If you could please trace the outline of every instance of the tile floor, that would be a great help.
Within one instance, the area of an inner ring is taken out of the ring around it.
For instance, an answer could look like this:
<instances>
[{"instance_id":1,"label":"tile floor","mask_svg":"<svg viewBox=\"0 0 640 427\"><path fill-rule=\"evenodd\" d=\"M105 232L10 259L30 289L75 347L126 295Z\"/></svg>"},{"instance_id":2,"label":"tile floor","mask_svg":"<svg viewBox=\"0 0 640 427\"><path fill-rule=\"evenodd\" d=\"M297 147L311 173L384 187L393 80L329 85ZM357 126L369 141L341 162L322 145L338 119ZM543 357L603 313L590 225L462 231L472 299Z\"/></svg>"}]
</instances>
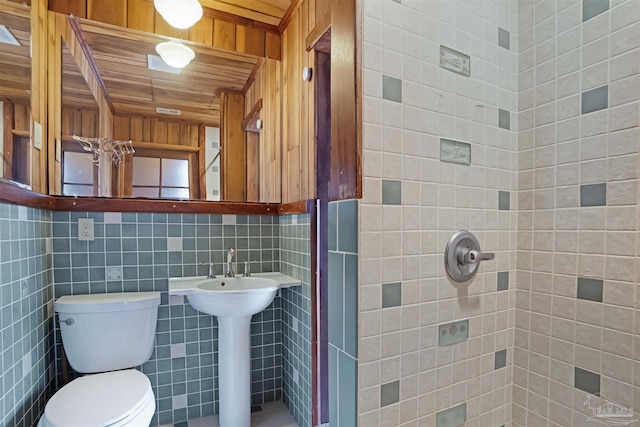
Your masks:
<instances>
[{"instance_id":1,"label":"tile floor","mask_svg":"<svg viewBox=\"0 0 640 427\"><path fill-rule=\"evenodd\" d=\"M287 408L281 400L277 402L273 402L262 405L262 411L252 413L252 418L251 427L299 427L294 419L289 412ZM214 415L215 416L191 420L188 421L188 427L219 427L218 416ZM166 427L170 426L162 426Z\"/></svg>"}]
</instances>

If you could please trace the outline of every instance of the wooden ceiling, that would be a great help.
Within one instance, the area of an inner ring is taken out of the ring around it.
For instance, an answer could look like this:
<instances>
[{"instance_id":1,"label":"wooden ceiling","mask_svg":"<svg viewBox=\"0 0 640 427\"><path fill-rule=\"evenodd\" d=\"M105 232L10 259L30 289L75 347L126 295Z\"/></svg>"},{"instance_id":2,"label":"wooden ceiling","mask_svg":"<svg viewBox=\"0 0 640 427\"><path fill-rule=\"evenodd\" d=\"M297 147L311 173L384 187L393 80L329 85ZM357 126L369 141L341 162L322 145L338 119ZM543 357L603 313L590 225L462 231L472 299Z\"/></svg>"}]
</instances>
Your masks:
<instances>
[{"instance_id":1,"label":"wooden ceiling","mask_svg":"<svg viewBox=\"0 0 640 427\"><path fill-rule=\"evenodd\" d=\"M201 5L206 8L218 10L249 19L273 25L277 27L291 5L292 0L200 0Z\"/></svg>"},{"instance_id":2,"label":"wooden ceiling","mask_svg":"<svg viewBox=\"0 0 640 427\"><path fill-rule=\"evenodd\" d=\"M30 102L31 73L30 44L29 38L30 30L29 9L21 7L4 7L0 8L0 25L4 25L13 35L19 42L21 46L16 46L4 43L0 43L0 99L9 99L15 102L26 104Z\"/></svg>"},{"instance_id":3,"label":"wooden ceiling","mask_svg":"<svg viewBox=\"0 0 640 427\"><path fill-rule=\"evenodd\" d=\"M151 33L80 19L82 33L94 59L116 115L156 116L219 126L220 115L217 91L221 89L241 91L259 60L257 56L217 48L202 44L185 41L196 53L195 59L177 75L148 69L147 55L156 55L155 46L169 38ZM12 0L8 2L0 0L0 24L6 25L21 43L19 47L0 43L0 97L11 98L28 104L30 98L29 9L18 3L24 0ZM277 27L285 16L293 0L199 0L205 9L213 9L243 18L268 24ZM63 51L63 105L95 110L96 105L88 88L83 83L82 75L68 50ZM156 107L182 111L181 116L169 116L156 113Z\"/></svg>"},{"instance_id":4,"label":"wooden ceiling","mask_svg":"<svg viewBox=\"0 0 640 427\"><path fill-rule=\"evenodd\" d=\"M160 43L166 41L166 37L134 30L119 28L93 21L80 20L83 37L90 50L115 111L115 115L134 115L157 116L156 107L182 111L180 115L173 118L214 125L219 125L219 99L215 93L220 89L238 91L242 90L258 60L255 56L218 49L185 41L196 53L195 59L177 75L148 69L148 55L156 55L155 46ZM166 118L171 116L159 115Z\"/></svg>"}]
</instances>

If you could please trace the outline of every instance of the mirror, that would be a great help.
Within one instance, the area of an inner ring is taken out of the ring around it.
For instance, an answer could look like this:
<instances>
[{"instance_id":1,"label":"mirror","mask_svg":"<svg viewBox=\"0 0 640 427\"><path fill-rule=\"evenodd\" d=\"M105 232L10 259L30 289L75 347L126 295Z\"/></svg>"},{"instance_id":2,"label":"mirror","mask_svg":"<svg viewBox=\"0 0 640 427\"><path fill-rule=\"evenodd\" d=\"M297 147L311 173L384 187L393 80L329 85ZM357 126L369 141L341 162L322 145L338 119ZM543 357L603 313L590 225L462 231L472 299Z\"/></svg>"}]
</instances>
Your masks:
<instances>
[{"instance_id":1,"label":"mirror","mask_svg":"<svg viewBox=\"0 0 640 427\"><path fill-rule=\"evenodd\" d=\"M256 68L273 60L246 53L218 48L202 43L186 43L195 51L195 57L185 68L177 69L168 66L156 53L156 45L167 40L167 36L115 26L91 20L64 17L71 29L62 32L61 120L54 164L48 166L55 171L50 191L53 195L161 198L187 200L222 200L220 162L221 92L241 94ZM134 153L124 153L118 166L110 159L92 164L90 154L74 139L73 135L89 138L108 138L119 141L132 141ZM95 90L103 92L105 102L96 102ZM245 113L242 109L238 113L241 122ZM102 187L109 185L111 191L107 194ZM91 69L93 76L87 77L87 68Z\"/></svg>"},{"instance_id":2,"label":"mirror","mask_svg":"<svg viewBox=\"0 0 640 427\"><path fill-rule=\"evenodd\" d=\"M3 179L27 188L31 188L32 182L32 170L37 169L32 166L32 154L36 149L32 147L31 138L31 69L30 46L30 8L22 4L0 1L0 111L2 111L2 120L0 120L0 159L2 166L0 170L0 175Z\"/></svg>"}]
</instances>

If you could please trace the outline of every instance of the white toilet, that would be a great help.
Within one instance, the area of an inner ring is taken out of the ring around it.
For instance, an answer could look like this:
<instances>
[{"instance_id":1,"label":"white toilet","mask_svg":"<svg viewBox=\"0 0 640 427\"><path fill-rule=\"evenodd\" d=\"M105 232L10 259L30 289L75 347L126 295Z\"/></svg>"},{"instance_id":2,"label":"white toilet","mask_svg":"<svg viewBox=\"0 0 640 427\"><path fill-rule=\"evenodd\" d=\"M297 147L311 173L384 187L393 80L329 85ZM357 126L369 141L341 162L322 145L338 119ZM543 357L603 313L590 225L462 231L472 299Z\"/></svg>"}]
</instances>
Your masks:
<instances>
[{"instance_id":1,"label":"white toilet","mask_svg":"<svg viewBox=\"0 0 640 427\"><path fill-rule=\"evenodd\" d=\"M88 375L77 378L60 389L48 402L37 427L148 427L155 411L155 399L149 379L142 373L132 368L149 360L153 350L160 296L160 292L130 292L126 293L63 296L55 301L55 310L58 314L63 344L68 361L75 371Z\"/></svg>"}]
</instances>

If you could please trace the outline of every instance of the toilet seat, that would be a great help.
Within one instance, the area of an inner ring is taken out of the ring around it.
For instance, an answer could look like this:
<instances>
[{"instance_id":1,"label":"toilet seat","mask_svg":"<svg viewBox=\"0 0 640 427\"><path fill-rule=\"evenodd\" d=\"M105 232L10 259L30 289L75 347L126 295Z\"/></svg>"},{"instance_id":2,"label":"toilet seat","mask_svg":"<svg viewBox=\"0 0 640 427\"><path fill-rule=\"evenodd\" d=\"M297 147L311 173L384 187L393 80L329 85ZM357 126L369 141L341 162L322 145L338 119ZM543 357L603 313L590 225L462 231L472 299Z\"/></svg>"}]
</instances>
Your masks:
<instances>
[{"instance_id":1,"label":"toilet seat","mask_svg":"<svg viewBox=\"0 0 640 427\"><path fill-rule=\"evenodd\" d=\"M155 400L149 379L142 373L133 369L89 375L74 380L55 393L46 406L41 425L48 427L118 427L128 425L144 425L144 420L135 421L136 417L148 415L146 426L150 421L155 410Z\"/></svg>"}]
</instances>

